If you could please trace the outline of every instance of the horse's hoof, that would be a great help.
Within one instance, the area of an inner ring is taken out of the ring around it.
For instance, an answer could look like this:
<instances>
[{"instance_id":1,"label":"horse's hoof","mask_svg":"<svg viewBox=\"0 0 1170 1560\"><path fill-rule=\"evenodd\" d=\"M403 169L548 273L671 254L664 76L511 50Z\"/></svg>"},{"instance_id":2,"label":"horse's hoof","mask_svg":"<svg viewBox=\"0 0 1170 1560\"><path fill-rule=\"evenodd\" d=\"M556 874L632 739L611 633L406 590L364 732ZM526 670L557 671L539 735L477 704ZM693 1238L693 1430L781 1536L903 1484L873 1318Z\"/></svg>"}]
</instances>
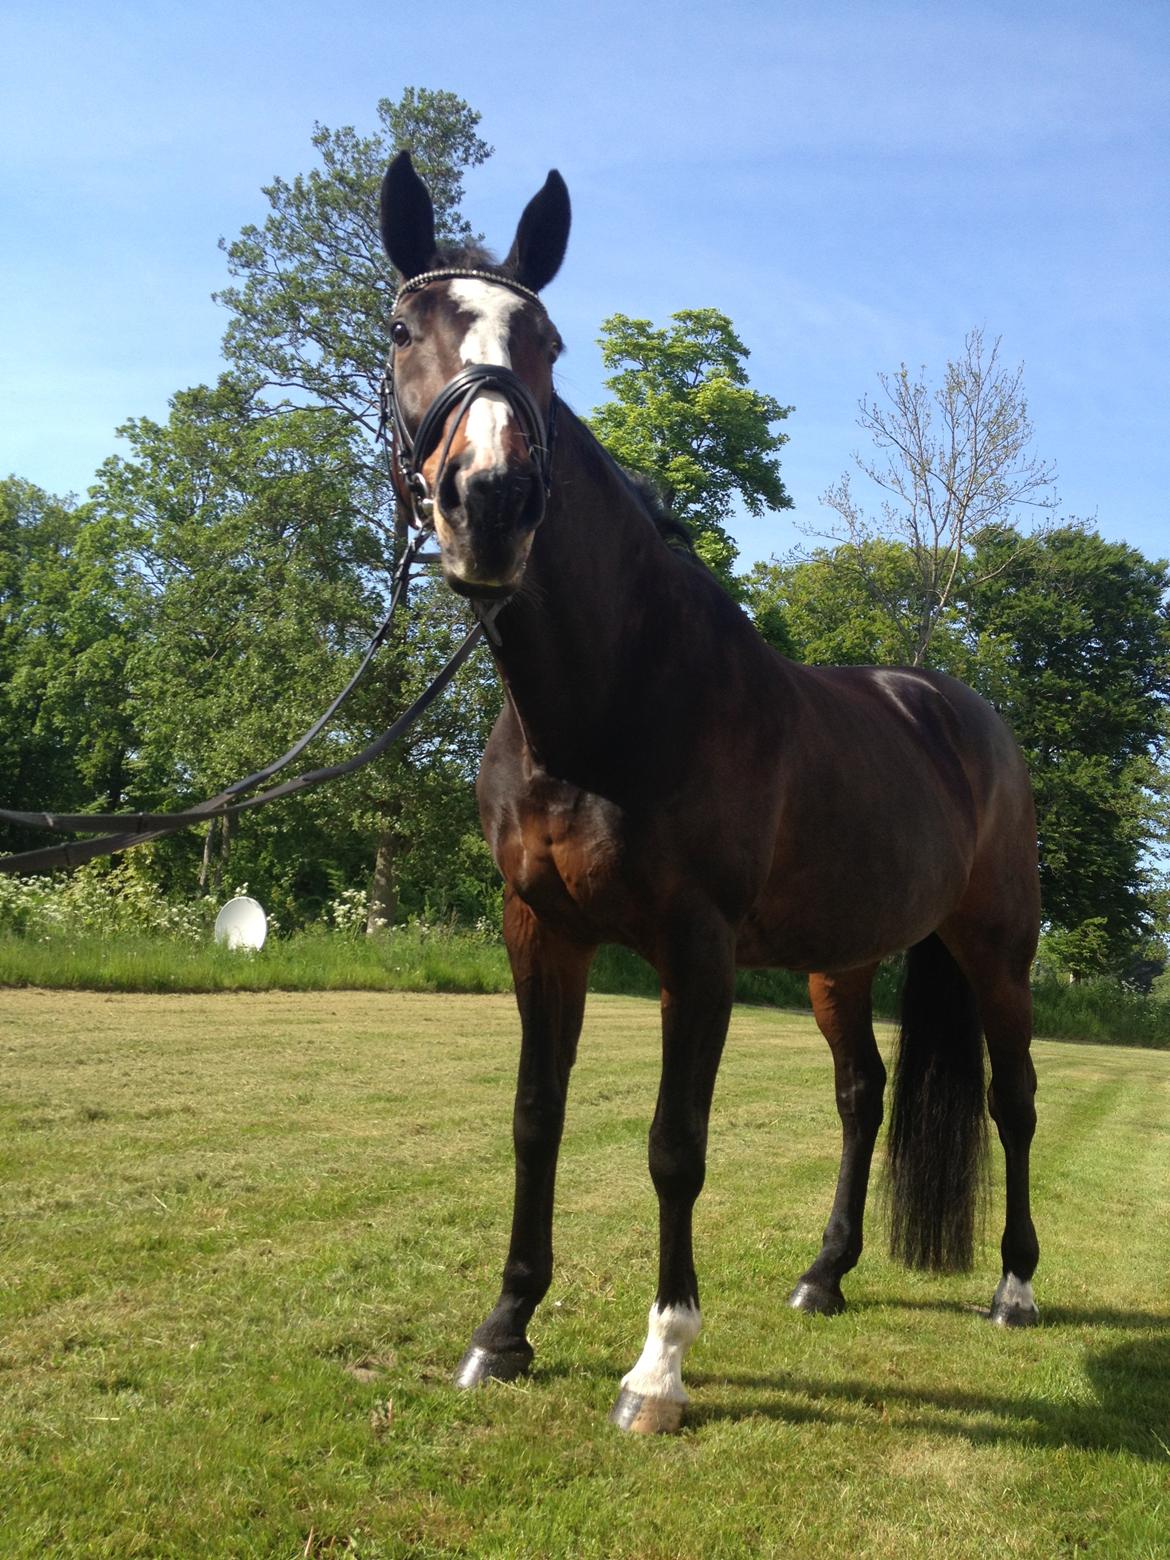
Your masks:
<instances>
[{"instance_id":1,"label":"horse's hoof","mask_svg":"<svg viewBox=\"0 0 1170 1560\"><path fill-rule=\"evenodd\" d=\"M841 1314L846 1308L846 1301L839 1289L831 1289L803 1278L789 1295L788 1302L790 1307L811 1314L830 1316Z\"/></svg>"},{"instance_id":2,"label":"horse's hoof","mask_svg":"<svg viewBox=\"0 0 1170 1560\"><path fill-rule=\"evenodd\" d=\"M991 1321L999 1326L1016 1328L1036 1325L1039 1321L1039 1313L1034 1301L1030 1282L1020 1280L1009 1274L1004 1277L997 1288L988 1314Z\"/></svg>"},{"instance_id":3,"label":"horse's hoof","mask_svg":"<svg viewBox=\"0 0 1170 1560\"><path fill-rule=\"evenodd\" d=\"M672 1399L651 1397L623 1388L620 1392L608 1419L620 1429L636 1434L676 1433L681 1429L686 1403Z\"/></svg>"},{"instance_id":4,"label":"horse's hoof","mask_svg":"<svg viewBox=\"0 0 1170 1560\"><path fill-rule=\"evenodd\" d=\"M513 1381L527 1372L532 1362L533 1352L532 1347L502 1351L494 1351L474 1343L465 1354L454 1377L454 1384L461 1389L475 1388L488 1380Z\"/></svg>"}]
</instances>

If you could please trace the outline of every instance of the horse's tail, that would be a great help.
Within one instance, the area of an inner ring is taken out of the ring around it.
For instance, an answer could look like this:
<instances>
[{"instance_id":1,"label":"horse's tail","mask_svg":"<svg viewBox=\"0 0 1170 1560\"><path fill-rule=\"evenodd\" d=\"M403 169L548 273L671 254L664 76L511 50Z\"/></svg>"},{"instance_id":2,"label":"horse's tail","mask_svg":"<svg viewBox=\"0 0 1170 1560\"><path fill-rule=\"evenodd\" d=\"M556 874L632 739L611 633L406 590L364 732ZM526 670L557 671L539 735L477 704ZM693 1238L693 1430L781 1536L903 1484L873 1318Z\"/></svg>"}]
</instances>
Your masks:
<instances>
[{"instance_id":1,"label":"horse's tail","mask_svg":"<svg viewBox=\"0 0 1170 1560\"><path fill-rule=\"evenodd\" d=\"M986 1127L982 1028L972 988L937 934L908 949L888 1140L888 1192L891 1252L909 1267L942 1272L968 1270L972 1264L977 1212L985 1183Z\"/></svg>"}]
</instances>

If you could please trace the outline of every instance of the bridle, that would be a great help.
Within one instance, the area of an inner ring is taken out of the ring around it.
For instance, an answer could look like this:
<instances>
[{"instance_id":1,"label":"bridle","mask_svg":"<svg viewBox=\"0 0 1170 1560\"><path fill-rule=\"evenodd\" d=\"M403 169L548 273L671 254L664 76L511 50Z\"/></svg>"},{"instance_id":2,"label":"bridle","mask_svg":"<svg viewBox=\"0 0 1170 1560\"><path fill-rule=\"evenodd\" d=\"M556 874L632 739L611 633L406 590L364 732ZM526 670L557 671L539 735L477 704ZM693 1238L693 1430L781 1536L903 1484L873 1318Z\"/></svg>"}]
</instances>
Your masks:
<instances>
[{"instance_id":1,"label":"bridle","mask_svg":"<svg viewBox=\"0 0 1170 1560\"><path fill-rule=\"evenodd\" d=\"M508 366L485 363L469 364L447 382L434 397L412 434L405 421L395 389L395 348L392 344L380 387L379 437L385 441L387 430L393 428L392 442L387 445L393 485L409 511L412 524L421 531L434 528L434 499L422 467L438 444L448 417L454 411L441 451L434 484L435 492L439 491L454 435L477 397L489 391L501 395L519 422L540 480L540 520L550 491L552 456L556 427L556 395L551 396L547 420L527 384ZM478 279L506 288L536 303L543 313L545 308L537 294L517 281L491 271L463 268L446 268L418 274L400 287L391 314L406 295L442 279Z\"/></svg>"}]
</instances>

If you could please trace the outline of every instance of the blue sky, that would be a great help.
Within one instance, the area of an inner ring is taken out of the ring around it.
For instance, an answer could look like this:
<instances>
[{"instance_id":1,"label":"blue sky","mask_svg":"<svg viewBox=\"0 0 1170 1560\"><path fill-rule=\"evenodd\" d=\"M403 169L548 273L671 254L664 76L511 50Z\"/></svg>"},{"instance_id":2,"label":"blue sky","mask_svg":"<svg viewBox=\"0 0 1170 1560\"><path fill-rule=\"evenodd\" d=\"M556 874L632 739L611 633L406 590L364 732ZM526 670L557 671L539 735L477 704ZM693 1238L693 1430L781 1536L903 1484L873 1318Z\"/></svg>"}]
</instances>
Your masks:
<instances>
[{"instance_id":1,"label":"blue sky","mask_svg":"<svg viewBox=\"0 0 1170 1560\"><path fill-rule=\"evenodd\" d=\"M224 316L209 295L227 279L217 240L266 215L262 184L310 167L313 122L373 130L376 101L414 85L456 91L483 115L480 130L496 155L468 178L464 213L501 250L550 165L567 177L575 211L568 260L545 296L570 349L560 371L561 394L583 412L603 398L597 326L615 310L663 322L677 308L715 305L729 314L750 350L752 383L794 407L782 468L796 511L735 525L745 564L803 541L796 527L828 522L818 496L851 464L857 402L902 361L938 372L974 325L1002 338L1005 360L1022 364L1038 455L1057 465L1061 509L1157 556L1170 552L1166 491L1170 201L1170 0L1008 4L694 3L488 4L459 0L394 8L335 3L5 3L0 19L6 90L0 103L0 188L6 280L0 303L0 466L56 492L83 493L128 416L164 416L169 393L217 375Z\"/></svg>"}]
</instances>

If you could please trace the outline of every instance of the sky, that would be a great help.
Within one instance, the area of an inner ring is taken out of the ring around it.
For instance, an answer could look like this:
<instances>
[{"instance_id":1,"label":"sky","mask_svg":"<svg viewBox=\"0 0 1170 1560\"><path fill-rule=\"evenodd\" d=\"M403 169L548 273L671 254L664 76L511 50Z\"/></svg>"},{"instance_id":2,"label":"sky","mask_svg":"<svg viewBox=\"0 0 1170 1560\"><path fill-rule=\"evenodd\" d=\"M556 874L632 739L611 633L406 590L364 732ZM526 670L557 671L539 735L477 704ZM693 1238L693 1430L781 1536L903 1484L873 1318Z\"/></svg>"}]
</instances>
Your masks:
<instances>
[{"instance_id":1,"label":"sky","mask_svg":"<svg viewBox=\"0 0 1170 1560\"><path fill-rule=\"evenodd\" d=\"M0 467L58 494L84 494L128 417L165 418L170 394L218 375L226 316L210 295L229 280L219 243L267 215L263 185L313 166L312 127L376 129L376 102L413 86L454 91L477 110L493 157L465 178L464 214L498 252L508 249L520 211L553 166L567 179L575 215L567 260L544 297L569 348L557 371L561 396L585 414L605 397L597 333L616 311L662 324L680 308L721 308L749 348L752 385L792 407L781 465L794 510L733 523L744 564L806 545L832 520L819 498L867 448L856 409L901 362L935 380L978 326L1022 372L1038 457L1056 466L1060 516L1078 517L1156 557L1170 555L1166 481L1170 344L1170 0L963 0L916 3L592 0L589 5L458 0L423 6L151 0L4 0L0 10L0 204L6 283L0 291Z\"/></svg>"}]
</instances>

